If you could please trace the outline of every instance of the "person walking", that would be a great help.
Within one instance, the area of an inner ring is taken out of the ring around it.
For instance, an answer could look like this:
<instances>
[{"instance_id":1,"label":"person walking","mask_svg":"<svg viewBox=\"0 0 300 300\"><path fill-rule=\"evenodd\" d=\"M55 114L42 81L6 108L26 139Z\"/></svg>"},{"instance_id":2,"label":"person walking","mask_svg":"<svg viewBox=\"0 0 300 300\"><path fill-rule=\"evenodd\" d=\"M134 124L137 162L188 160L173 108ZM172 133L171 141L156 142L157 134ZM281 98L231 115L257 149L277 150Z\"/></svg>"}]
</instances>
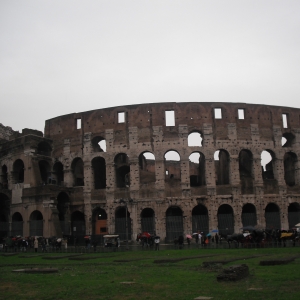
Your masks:
<instances>
[{"instance_id":1,"label":"person walking","mask_svg":"<svg viewBox=\"0 0 300 300\"><path fill-rule=\"evenodd\" d=\"M189 248L190 246L190 238L188 236L186 239L188 246Z\"/></svg>"},{"instance_id":2,"label":"person walking","mask_svg":"<svg viewBox=\"0 0 300 300\"><path fill-rule=\"evenodd\" d=\"M219 236L217 232L215 235L215 240L217 246L219 241Z\"/></svg>"},{"instance_id":3,"label":"person walking","mask_svg":"<svg viewBox=\"0 0 300 300\"><path fill-rule=\"evenodd\" d=\"M46 240L43 236L41 243L42 248L42 252L47 252L46 245Z\"/></svg>"},{"instance_id":4,"label":"person walking","mask_svg":"<svg viewBox=\"0 0 300 300\"><path fill-rule=\"evenodd\" d=\"M34 251L37 252L38 252L38 240L39 239L35 238L34 243Z\"/></svg>"},{"instance_id":5,"label":"person walking","mask_svg":"<svg viewBox=\"0 0 300 300\"><path fill-rule=\"evenodd\" d=\"M198 237L199 243L201 246L202 242L202 231L201 233L199 231Z\"/></svg>"},{"instance_id":6,"label":"person walking","mask_svg":"<svg viewBox=\"0 0 300 300\"><path fill-rule=\"evenodd\" d=\"M157 250L158 252L159 248L160 239L157 235L154 240L155 246L155 250Z\"/></svg>"}]
</instances>

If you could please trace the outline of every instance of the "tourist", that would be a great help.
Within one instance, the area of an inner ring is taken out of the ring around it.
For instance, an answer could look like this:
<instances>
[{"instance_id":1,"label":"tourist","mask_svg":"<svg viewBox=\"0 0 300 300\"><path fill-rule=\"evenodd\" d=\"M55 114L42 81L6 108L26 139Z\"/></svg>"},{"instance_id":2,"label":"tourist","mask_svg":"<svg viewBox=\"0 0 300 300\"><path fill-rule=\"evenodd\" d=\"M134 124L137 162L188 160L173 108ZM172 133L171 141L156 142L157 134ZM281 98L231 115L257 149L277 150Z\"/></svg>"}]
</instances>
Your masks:
<instances>
[{"instance_id":1,"label":"tourist","mask_svg":"<svg viewBox=\"0 0 300 300\"><path fill-rule=\"evenodd\" d=\"M158 252L159 248L160 239L157 235L154 240L155 246L155 250L157 250Z\"/></svg>"},{"instance_id":2,"label":"tourist","mask_svg":"<svg viewBox=\"0 0 300 300\"><path fill-rule=\"evenodd\" d=\"M38 250L38 240L39 239L35 238L34 243L34 249L36 253Z\"/></svg>"}]
</instances>

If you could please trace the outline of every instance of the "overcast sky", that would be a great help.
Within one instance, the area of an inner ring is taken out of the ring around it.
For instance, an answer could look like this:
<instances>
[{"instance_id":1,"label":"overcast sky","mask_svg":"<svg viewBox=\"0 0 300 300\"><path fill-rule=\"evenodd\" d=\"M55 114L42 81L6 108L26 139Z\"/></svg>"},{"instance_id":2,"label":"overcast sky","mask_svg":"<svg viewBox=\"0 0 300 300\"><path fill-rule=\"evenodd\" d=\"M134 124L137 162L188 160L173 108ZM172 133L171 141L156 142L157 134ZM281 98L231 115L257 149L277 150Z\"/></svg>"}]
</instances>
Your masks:
<instances>
[{"instance_id":1,"label":"overcast sky","mask_svg":"<svg viewBox=\"0 0 300 300\"><path fill-rule=\"evenodd\" d=\"M20 131L25 127L44 131L44 120L66 114L122 105L157 102L239 102L300 107L300 0L294 0L256 0L219 0L146 1L140 0L103 1L99 0L0 0L0 123Z\"/></svg>"}]
</instances>

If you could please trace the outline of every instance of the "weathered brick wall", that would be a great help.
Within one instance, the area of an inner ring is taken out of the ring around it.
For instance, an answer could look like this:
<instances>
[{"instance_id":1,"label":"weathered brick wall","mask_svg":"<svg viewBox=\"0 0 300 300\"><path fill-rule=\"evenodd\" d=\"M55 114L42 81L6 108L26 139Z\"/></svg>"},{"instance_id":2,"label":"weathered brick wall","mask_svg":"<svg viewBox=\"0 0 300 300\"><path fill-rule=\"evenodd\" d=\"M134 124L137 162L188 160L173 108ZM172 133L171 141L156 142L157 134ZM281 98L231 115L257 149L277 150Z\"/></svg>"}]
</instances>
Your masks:
<instances>
[{"instance_id":1,"label":"weathered brick wall","mask_svg":"<svg viewBox=\"0 0 300 300\"><path fill-rule=\"evenodd\" d=\"M141 214L144 208L151 208L155 213L157 235L166 236L166 223L165 218L168 208L178 206L181 210L184 217L183 231L191 230L192 210L200 203L208 209L209 229L218 228L218 209L225 204L232 208L234 217L234 230L238 231L242 225L241 220L242 209L245 204L250 203L255 206L258 225L265 226L265 208L270 203L276 204L280 210L280 218L282 227L288 228L288 208L291 203L300 203L299 172L297 172L295 186L288 186L285 181L284 158L285 153L292 152L298 157L300 153L300 110L294 108L238 103L152 103L108 108L56 117L45 122L45 138L52 142L52 165L59 160L64 166L64 183L67 188L73 188L75 192L69 193L71 206L68 213L78 210L84 212L87 224L93 215L93 209L101 206L108 214L108 227L114 231L114 218L119 199L134 199L128 207L134 235L141 230ZM25 179L25 184L35 185L40 180L35 163L30 160L36 156L36 162L44 158L35 155L36 143L32 137L18 146L19 150L8 148L1 158L1 162L7 164L11 175L14 160L21 158L25 159L26 175L30 174L31 180ZM117 171L114 157L121 153L127 154L130 173L130 188L117 187ZM197 167L189 162L189 156L194 152L200 152L205 159L204 185L190 187L190 175L197 176ZM102 190L94 190L94 173L91 161L97 157L105 158L106 178L106 188ZM261 153L266 149L275 157L272 163L274 178L266 181L262 178ZM72 165L73 159L83 159L84 188L74 188L74 177ZM239 156L242 150L249 150L252 167L251 174L243 173L247 178L242 177L240 170ZM140 171L139 158L144 151L154 153L155 161L151 163L151 176L144 170ZM201 146L188 146L188 135L195 131L199 132L203 138ZM180 157L180 161L166 163L164 156L167 151L176 151ZM165 112L170 110L175 112L175 126L166 126ZM93 142L106 139L106 152L100 152ZM217 119L213 116L215 107L222 109L222 118ZM288 147L282 147L281 140L283 136L291 137ZM214 153L222 149L222 156L219 161L214 161ZM118 115L121 111L125 114L125 122L119 124ZM285 129L283 125L282 114L286 114L289 120ZM238 109L244 109L244 119L238 119ZM166 165L173 178L166 176ZM11 209L22 212L22 206ZM77 129L77 120L81 120L81 126ZM145 176L145 181L141 180L141 176ZM148 178L155 178L155 183ZM46 214L44 208L38 207Z\"/></svg>"}]
</instances>

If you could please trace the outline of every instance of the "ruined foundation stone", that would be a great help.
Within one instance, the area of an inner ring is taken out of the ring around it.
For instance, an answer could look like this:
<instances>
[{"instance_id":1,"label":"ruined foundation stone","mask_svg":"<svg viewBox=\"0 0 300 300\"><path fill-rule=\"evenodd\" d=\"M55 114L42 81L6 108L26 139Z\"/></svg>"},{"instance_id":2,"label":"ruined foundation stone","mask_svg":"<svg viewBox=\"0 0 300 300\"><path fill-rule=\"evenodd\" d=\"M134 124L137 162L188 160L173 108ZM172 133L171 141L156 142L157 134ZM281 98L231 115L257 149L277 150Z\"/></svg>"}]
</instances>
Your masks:
<instances>
[{"instance_id":1,"label":"ruined foundation stone","mask_svg":"<svg viewBox=\"0 0 300 300\"><path fill-rule=\"evenodd\" d=\"M240 265L234 265L227 268L223 270L223 272L217 276L217 280L220 281L236 281L245 278L249 276L249 268L246 264L242 264Z\"/></svg>"}]
</instances>

